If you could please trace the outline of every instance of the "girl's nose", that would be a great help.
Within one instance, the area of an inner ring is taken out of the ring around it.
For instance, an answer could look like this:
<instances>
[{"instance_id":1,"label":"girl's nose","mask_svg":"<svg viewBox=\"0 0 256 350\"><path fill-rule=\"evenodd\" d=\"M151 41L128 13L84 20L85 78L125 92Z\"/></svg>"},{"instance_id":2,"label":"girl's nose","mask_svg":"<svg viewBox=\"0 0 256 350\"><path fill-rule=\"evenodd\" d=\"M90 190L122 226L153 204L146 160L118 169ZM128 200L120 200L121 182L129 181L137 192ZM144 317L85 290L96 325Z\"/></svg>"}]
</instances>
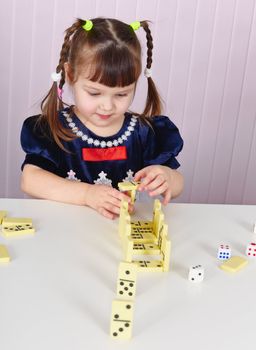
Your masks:
<instances>
[{"instance_id":1,"label":"girl's nose","mask_svg":"<svg viewBox=\"0 0 256 350\"><path fill-rule=\"evenodd\" d=\"M108 97L107 97L103 99L101 103L101 108L105 111L112 111L113 107L113 103L112 98Z\"/></svg>"}]
</instances>

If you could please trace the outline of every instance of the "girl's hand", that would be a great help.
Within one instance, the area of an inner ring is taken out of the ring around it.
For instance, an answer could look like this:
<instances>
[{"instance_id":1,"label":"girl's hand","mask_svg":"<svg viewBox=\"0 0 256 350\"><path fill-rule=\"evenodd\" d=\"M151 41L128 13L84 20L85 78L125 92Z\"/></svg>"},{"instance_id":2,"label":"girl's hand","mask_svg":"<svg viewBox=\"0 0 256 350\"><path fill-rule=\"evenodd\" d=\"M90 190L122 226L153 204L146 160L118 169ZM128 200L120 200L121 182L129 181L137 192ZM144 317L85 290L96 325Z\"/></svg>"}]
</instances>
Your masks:
<instances>
[{"instance_id":1,"label":"girl's hand","mask_svg":"<svg viewBox=\"0 0 256 350\"><path fill-rule=\"evenodd\" d=\"M171 187L172 179L172 172L173 170L168 167L160 165L152 165L144 168L139 171L135 174L134 181L138 181L144 179L139 186L137 191L148 191L149 196L153 196L162 195L163 197L163 204L166 205L170 201L172 193Z\"/></svg>"},{"instance_id":2,"label":"girl's hand","mask_svg":"<svg viewBox=\"0 0 256 350\"><path fill-rule=\"evenodd\" d=\"M130 203L130 197L114 188L106 185L100 185L96 184L94 185L90 185L87 190L86 199L86 204L98 212L105 217L113 220L114 219L119 216L121 203L122 199ZM129 210L132 210L132 208L129 204Z\"/></svg>"}]
</instances>

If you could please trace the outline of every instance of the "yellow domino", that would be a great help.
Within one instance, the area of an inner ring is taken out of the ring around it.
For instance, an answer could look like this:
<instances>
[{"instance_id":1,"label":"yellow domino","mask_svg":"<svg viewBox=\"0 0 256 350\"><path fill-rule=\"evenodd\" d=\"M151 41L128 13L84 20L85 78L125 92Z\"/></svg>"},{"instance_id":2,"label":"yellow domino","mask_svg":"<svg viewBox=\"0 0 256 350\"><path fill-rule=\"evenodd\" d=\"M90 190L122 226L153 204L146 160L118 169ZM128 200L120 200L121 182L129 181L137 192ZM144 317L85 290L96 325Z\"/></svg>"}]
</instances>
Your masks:
<instances>
[{"instance_id":1,"label":"yellow domino","mask_svg":"<svg viewBox=\"0 0 256 350\"><path fill-rule=\"evenodd\" d=\"M123 182L118 183L118 187L120 191L134 191L132 190L136 191L140 183L141 182L129 181L131 182L127 181L123 181Z\"/></svg>"},{"instance_id":2,"label":"yellow domino","mask_svg":"<svg viewBox=\"0 0 256 350\"><path fill-rule=\"evenodd\" d=\"M157 237L158 239L161 234L161 230L163 229L164 221L164 214L162 212L158 212L160 213L156 216L156 221L153 227L153 232L156 237Z\"/></svg>"},{"instance_id":3,"label":"yellow domino","mask_svg":"<svg viewBox=\"0 0 256 350\"><path fill-rule=\"evenodd\" d=\"M144 261L140 260L142 261L134 261L132 262L138 266L138 271L156 272L162 272L163 270L163 261L155 260L148 260L150 261L142 260Z\"/></svg>"},{"instance_id":4,"label":"yellow domino","mask_svg":"<svg viewBox=\"0 0 256 350\"><path fill-rule=\"evenodd\" d=\"M156 212L157 211L161 210L161 206L162 207L161 203L159 199L155 199L154 201L153 216Z\"/></svg>"},{"instance_id":5,"label":"yellow domino","mask_svg":"<svg viewBox=\"0 0 256 350\"><path fill-rule=\"evenodd\" d=\"M4 219L3 217L2 225L6 227L8 226L19 225L23 225L28 224L32 225L32 219L30 218L25 218L9 217L5 217Z\"/></svg>"},{"instance_id":6,"label":"yellow domino","mask_svg":"<svg viewBox=\"0 0 256 350\"><path fill-rule=\"evenodd\" d=\"M122 200L120 209L119 224L118 231L120 236L122 236L124 234L125 228L127 222L130 222L130 215L128 211L128 202Z\"/></svg>"},{"instance_id":7,"label":"yellow domino","mask_svg":"<svg viewBox=\"0 0 256 350\"><path fill-rule=\"evenodd\" d=\"M151 221L133 221L132 220L131 225L133 229L140 228L152 228L153 226L153 222Z\"/></svg>"},{"instance_id":8,"label":"yellow domino","mask_svg":"<svg viewBox=\"0 0 256 350\"><path fill-rule=\"evenodd\" d=\"M135 227L131 225L133 235L134 234L143 234L145 233L154 235L153 234L153 228L149 226L145 227L147 226L143 227Z\"/></svg>"},{"instance_id":9,"label":"yellow domino","mask_svg":"<svg viewBox=\"0 0 256 350\"><path fill-rule=\"evenodd\" d=\"M3 219L6 217L7 213L7 211L0 211L0 224L2 224Z\"/></svg>"},{"instance_id":10,"label":"yellow domino","mask_svg":"<svg viewBox=\"0 0 256 350\"><path fill-rule=\"evenodd\" d=\"M154 243L134 243L133 246L133 251L134 255L160 255L160 249L158 245Z\"/></svg>"},{"instance_id":11,"label":"yellow domino","mask_svg":"<svg viewBox=\"0 0 256 350\"><path fill-rule=\"evenodd\" d=\"M140 183L141 182L130 182L126 181L128 182L122 182L118 183L118 187L121 192L126 192L127 194L131 199L131 203L132 205L135 201L136 195L136 191Z\"/></svg>"},{"instance_id":12,"label":"yellow domino","mask_svg":"<svg viewBox=\"0 0 256 350\"><path fill-rule=\"evenodd\" d=\"M128 236L124 236L123 241L124 260L127 262L131 262L132 261L133 251L133 243L132 239Z\"/></svg>"},{"instance_id":13,"label":"yellow domino","mask_svg":"<svg viewBox=\"0 0 256 350\"><path fill-rule=\"evenodd\" d=\"M118 271L117 288L116 293L118 298L121 299L130 300L134 300L136 292L137 270L137 265L134 264L130 262L120 262Z\"/></svg>"},{"instance_id":14,"label":"yellow domino","mask_svg":"<svg viewBox=\"0 0 256 350\"><path fill-rule=\"evenodd\" d=\"M156 243L158 242L156 236L152 234L148 233L136 233L132 230L131 234L131 238L135 244L152 243Z\"/></svg>"},{"instance_id":15,"label":"yellow domino","mask_svg":"<svg viewBox=\"0 0 256 350\"><path fill-rule=\"evenodd\" d=\"M112 303L112 311L111 316L110 333L111 337L115 339L130 339L132 335L133 316L134 310L134 302L132 301L120 300L114 300Z\"/></svg>"},{"instance_id":16,"label":"yellow domino","mask_svg":"<svg viewBox=\"0 0 256 350\"><path fill-rule=\"evenodd\" d=\"M238 256L232 256L231 258L226 261L221 265L220 266L221 269L230 272L236 272L240 270L241 268L245 267L248 263L248 262L245 258Z\"/></svg>"},{"instance_id":17,"label":"yellow domino","mask_svg":"<svg viewBox=\"0 0 256 350\"><path fill-rule=\"evenodd\" d=\"M119 234L121 238L121 240L123 236L128 234L128 232L130 230L131 231L130 216L128 214L122 218L122 223L120 219L119 226ZM128 231L128 229L129 227L129 229Z\"/></svg>"},{"instance_id":18,"label":"yellow domino","mask_svg":"<svg viewBox=\"0 0 256 350\"><path fill-rule=\"evenodd\" d=\"M161 250L162 248L163 262L163 271L165 272L169 271L170 260L171 242L167 237L168 236L163 236L162 245Z\"/></svg>"},{"instance_id":19,"label":"yellow domino","mask_svg":"<svg viewBox=\"0 0 256 350\"><path fill-rule=\"evenodd\" d=\"M163 257L163 271L165 272L169 271L170 260L171 246L171 242L168 236L168 225L164 223L163 223L159 232L159 237L158 246L160 247L161 253Z\"/></svg>"},{"instance_id":20,"label":"yellow domino","mask_svg":"<svg viewBox=\"0 0 256 350\"><path fill-rule=\"evenodd\" d=\"M0 262L1 262L5 263L10 261L10 256L7 249L4 245L0 245Z\"/></svg>"},{"instance_id":21,"label":"yellow domino","mask_svg":"<svg viewBox=\"0 0 256 350\"><path fill-rule=\"evenodd\" d=\"M20 236L26 234L34 234L35 232L35 231L34 227L30 224L24 224L22 225L3 226L2 229L2 234L6 237L11 237Z\"/></svg>"}]
</instances>

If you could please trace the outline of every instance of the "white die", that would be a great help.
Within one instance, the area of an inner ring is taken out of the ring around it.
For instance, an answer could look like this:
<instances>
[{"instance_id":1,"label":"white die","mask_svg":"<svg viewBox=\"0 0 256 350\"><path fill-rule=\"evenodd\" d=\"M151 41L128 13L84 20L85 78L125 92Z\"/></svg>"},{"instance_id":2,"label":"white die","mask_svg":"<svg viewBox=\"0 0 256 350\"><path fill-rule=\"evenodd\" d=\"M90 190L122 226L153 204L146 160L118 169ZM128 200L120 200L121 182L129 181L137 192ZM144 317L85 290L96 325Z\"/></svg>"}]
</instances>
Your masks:
<instances>
[{"instance_id":1,"label":"white die","mask_svg":"<svg viewBox=\"0 0 256 350\"><path fill-rule=\"evenodd\" d=\"M191 266L189 270L189 274L188 279L192 282L197 283L203 281L204 277L204 269L201 265L197 265L195 266Z\"/></svg>"},{"instance_id":2,"label":"white die","mask_svg":"<svg viewBox=\"0 0 256 350\"><path fill-rule=\"evenodd\" d=\"M246 250L246 255L249 257L256 257L256 243L252 242L248 244Z\"/></svg>"},{"instance_id":3,"label":"white die","mask_svg":"<svg viewBox=\"0 0 256 350\"><path fill-rule=\"evenodd\" d=\"M229 246L230 245L225 245L221 244L219 247L218 252L218 256L217 254L218 259L222 260L226 260L230 258L231 256L231 250Z\"/></svg>"}]
</instances>

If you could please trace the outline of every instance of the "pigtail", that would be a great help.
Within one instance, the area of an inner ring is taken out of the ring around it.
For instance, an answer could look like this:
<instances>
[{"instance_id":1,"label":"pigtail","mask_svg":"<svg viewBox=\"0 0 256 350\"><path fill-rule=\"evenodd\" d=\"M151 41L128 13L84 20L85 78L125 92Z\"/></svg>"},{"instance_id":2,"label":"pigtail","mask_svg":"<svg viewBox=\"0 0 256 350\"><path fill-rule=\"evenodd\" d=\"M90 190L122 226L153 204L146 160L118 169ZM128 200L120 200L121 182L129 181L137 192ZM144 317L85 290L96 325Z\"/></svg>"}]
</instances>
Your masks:
<instances>
[{"instance_id":1,"label":"pigtail","mask_svg":"<svg viewBox=\"0 0 256 350\"><path fill-rule=\"evenodd\" d=\"M47 122L52 136L56 143L64 150L61 139L68 141L73 139L74 135L70 131L63 127L59 119L58 114L59 110L63 109L64 105L61 94L62 94L62 90L65 83L65 76L64 63L68 61L69 54L70 48L70 38L81 26L84 22L78 19L73 25L66 30L64 40L60 54L59 64L56 68L56 75L60 75L60 79L53 79L54 81L48 93L41 103L41 107L42 113L41 120Z\"/></svg>"},{"instance_id":2,"label":"pigtail","mask_svg":"<svg viewBox=\"0 0 256 350\"><path fill-rule=\"evenodd\" d=\"M155 115L160 115L161 113L162 108L160 96L155 85L153 80L151 76L152 54L153 46L153 39L147 21L141 21L140 23L146 33L147 45L147 60L145 72L145 76L147 77L148 85L148 89L146 103L145 108L142 114L145 118L149 119Z\"/></svg>"}]
</instances>

